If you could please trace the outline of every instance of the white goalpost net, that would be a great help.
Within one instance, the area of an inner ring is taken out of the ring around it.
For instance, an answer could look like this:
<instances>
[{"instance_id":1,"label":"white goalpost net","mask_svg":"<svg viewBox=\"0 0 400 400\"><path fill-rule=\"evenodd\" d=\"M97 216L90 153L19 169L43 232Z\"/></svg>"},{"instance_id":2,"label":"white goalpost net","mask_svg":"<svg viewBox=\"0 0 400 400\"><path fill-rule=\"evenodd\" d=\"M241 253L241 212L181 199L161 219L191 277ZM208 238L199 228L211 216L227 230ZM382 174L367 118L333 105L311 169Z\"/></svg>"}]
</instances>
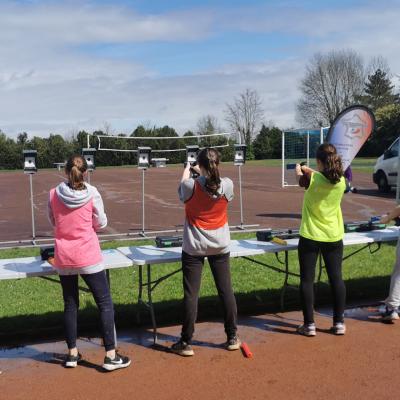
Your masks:
<instances>
[{"instance_id":1,"label":"white goalpost net","mask_svg":"<svg viewBox=\"0 0 400 400\"><path fill-rule=\"evenodd\" d=\"M300 129L282 132L282 187L297 186L295 174L295 164L297 163L306 162L309 167L315 167L316 163L315 159L316 151L319 145L325 141L329 128L330 127L325 127L318 129Z\"/></svg>"}]
</instances>

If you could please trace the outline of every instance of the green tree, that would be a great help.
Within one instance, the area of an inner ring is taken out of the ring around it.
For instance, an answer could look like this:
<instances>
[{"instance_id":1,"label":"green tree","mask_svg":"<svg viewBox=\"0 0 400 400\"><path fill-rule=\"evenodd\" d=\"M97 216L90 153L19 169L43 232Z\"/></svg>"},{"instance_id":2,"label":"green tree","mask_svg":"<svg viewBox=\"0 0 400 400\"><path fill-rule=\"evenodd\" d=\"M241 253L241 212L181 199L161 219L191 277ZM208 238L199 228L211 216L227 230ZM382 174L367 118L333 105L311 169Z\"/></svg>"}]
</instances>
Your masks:
<instances>
[{"instance_id":1,"label":"green tree","mask_svg":"<svg viewBox=\"0 0 400 400\"><path fill-rule=\"evenodd\" d=\"M47 140L47 147L48 161L51 164L47 167L52 167L56 163L65 161L68 156L73 152L72 144L65 141L61 135L55 135L51 134Z\"/></svg>"},{"instance_id":2,"label":"green tree","mask_svg":"<svg viewBox=\"0 0 400 400\"><path fill-rule=\"evenodd\" d=\"M256 137L252 144L255 159L264 159L279 158L281 157L282 141L282 132L279 128L273 127L268 127L263 124L259 134Z\"/></svg>"},{"instance_id":3,"label":"green tree","mask_svg":"<svg viewBox=\"0 0 400 400\"><path fill-rule=\"evenodd\" d=\"M184 148L183 140L179 139L168 139L162 140L151 141L150 146L153 145L156 150L174 150ZM180 151L162 152L156 152L155 150L153 157L156 158L167 158L169 164L183 162L184 158L184 151L178 152ZM179 136L175 129L166 125L166 126L159 128L154 129L154 133L156 137L174 137L179 138Z\"/></svg>"},{"instance_id":4,"label":"green tree","mask_svg":"<svg viewBox=\"0 0 400 400\"><path fill-rule=\"evenodd\" d=\"M365 83L364 90L364 94L360 96L359 101L373 110L374 112L383 107L392 104L399 103L400 99L399 94L393 93L394 87L386 72L378 68L372 75L368 75L368 79Z\"/></svg>"},{"instance_id":5,"label":"green tree","mask_svg":"<svg viewBox=\"0 0 400 400\"><path fill-rule=\"evenodd\" d=\"M27 147L28 147L37 151L37 167L40 168L47 168L51 166L50 164L48 146L48 140L44 138L35 136L33 139L28 142L27 143Z\"/></svg>"},{"instance_id":6,"label":"green tree","mask_svg":"<svg viewBox=\"0 0 400 400\"><path fill-rule=\"evenodd\" d=\"M359 154L361 156L380 156L386 148L400 135L400 104L397 103L384 106L376 110L375 114L376 122L376 129L361 150Z\"/></svg>"},{"instance_id":7,"label":"green tree","mask_svg":"<svg viewBox=\"0 0 400 400\"><path fill-rule=\"evenodd\" d=\"M185 146L192 145L197 145L198 143L198 139L196 138L187 138L189 139L184 139L183 142ZM190 131L185 132L183 136L184 137L193 136L195 135L192 131L188 130Z\"/></svg>"},{"instance_id":8,"label":"green tree","mask_svg":"<svg viewBox=\"0 0 400 400\"><path fill-rule=\"evenodd\" d=\"M0 130L0 169L22 169L22 156L20 148L17 144L13 139L9 138Z\"/></svg>"},{"instance_id":9,"label":"green tree","mask_svg":"<svg viewBox=\"0 0 400 400\"><path fill-rule=\"evenodd\" d=\"M28 134L25 132L21 132L23 133L18 134L17 139L17 143L23 147L28 140Z\"/></svg>"}]
</instances>

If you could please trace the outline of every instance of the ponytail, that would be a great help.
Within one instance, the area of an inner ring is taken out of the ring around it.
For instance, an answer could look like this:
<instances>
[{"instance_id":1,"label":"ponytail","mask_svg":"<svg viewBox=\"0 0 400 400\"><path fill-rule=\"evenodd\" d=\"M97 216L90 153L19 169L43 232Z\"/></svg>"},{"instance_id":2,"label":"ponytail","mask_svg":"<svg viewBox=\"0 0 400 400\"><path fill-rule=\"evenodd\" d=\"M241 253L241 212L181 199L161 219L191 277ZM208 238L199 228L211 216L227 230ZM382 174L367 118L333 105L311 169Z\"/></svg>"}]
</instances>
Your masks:
<instances>
[{"instance_id":1,"label":"ponytail","mask_svg":"<svg viewBox=\"0 0 400 400\"><path fill-rule=\"evenodd\" d=\"M325 177L333 184L338 183L343 175L343 170L341 157L337 153L335 146L331 144L321 144L317 150L316 157L322 164L323 168L322 172Z\"/></svg>"},{"instance_id":2,"label":"ponytail","mask_svg":"<svg viewBox=\"0 0 400 400\"><path fill-rule=\"evenodd\" d=\"M197 161L200 167L201 167L207 172L206 181L205 187L208 192L213 195L217 195L218 190L220 186L221 181L218 167L220 160L220 155L218 151L212 148L207 148L200 151L197 157Z\"/></svg>"},{"instance_id":3,"label":"ponytail","mask_svg":"<svg viewBox=\"0 0 400 400\"><path fill-rule=\"evenodd\" d=\"M85 190L84 174L87 169L87 162L82 156L78 155L72 155L68 160L65 167L65 172L68 178L68 183L71 188L75 190Z\"/></svg>"}]
</instances>

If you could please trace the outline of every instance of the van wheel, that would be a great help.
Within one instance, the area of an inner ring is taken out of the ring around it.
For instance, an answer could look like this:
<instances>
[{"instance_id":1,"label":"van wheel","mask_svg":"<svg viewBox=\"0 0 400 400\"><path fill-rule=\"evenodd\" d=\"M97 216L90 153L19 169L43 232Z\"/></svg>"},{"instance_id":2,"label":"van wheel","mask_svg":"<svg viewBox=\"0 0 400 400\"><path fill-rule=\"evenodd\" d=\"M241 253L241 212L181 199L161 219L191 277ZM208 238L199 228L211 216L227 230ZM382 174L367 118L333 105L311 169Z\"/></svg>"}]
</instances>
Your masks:
<instances>
[{"instance_id":1,"label":"van wheel","mask_svg":"<svg viewBox=\"0 0 400 400\"><path fill-rule=\"evenodd\" d=\"M386 176L384 172L380 172L378 175L377 179L378 183L377 181L378 190L383 193L387 193L390 191L390 187L388 184L388 182Z\"/></svg>"}]
</instances>

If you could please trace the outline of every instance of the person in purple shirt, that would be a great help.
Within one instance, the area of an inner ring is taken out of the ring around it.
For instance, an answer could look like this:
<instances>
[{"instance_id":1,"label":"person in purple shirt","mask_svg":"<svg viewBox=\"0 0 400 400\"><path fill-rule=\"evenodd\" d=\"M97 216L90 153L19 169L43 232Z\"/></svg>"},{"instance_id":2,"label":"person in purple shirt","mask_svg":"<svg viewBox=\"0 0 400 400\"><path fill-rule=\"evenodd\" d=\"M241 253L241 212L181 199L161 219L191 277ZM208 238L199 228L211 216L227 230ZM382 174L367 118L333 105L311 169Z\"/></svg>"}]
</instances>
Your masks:
<instances>
[{"instance_id":1,"label":"person in purple shirt","mask_svg":"<svg viewBox=\"0 0 400 400\"><path fill-rule=\"evenodd\" d=\"M357 193L357 189L356 188L352 186L352 181L353 177L351 168L349 165L346 170L344 172L344 176L346 180L348 190L346 191L350 191L354 193Z\"/></svg>"}]
</instances>

